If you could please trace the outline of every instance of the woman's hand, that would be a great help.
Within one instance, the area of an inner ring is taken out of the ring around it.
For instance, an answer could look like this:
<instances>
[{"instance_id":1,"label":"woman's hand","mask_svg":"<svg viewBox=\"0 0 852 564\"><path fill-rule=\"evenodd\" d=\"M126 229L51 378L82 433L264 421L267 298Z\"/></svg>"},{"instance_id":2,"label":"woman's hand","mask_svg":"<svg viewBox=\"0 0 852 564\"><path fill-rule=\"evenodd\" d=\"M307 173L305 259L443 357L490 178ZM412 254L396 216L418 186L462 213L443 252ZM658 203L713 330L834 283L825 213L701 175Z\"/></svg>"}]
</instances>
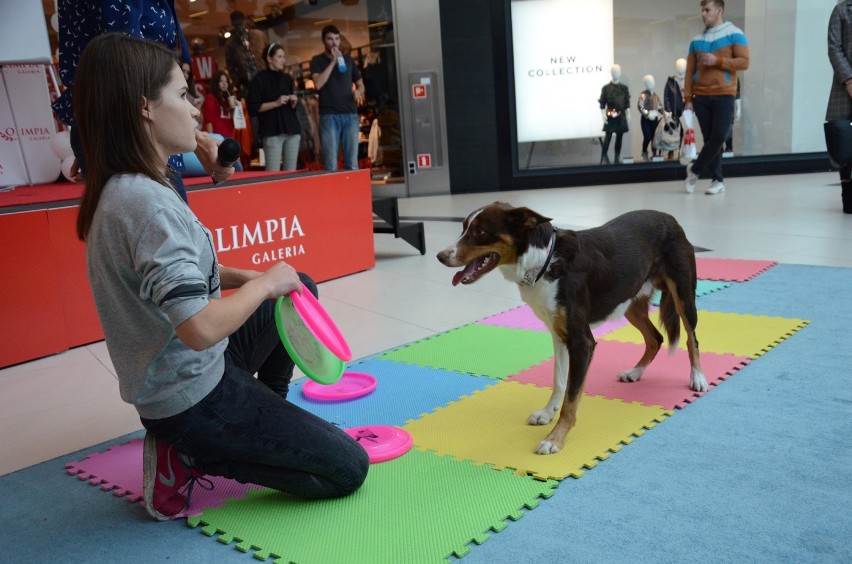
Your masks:
<instances>
[{"instance_id":1,"label":"woman's hand","mask_svg":"<svg viewBox=\"0 0 852 564\"><path fill-rule=\"evenodd\" d=\"M218 150L219 142L213 137L208 136L206 133L196 130L195 134L197 145L195 153L206 172L210 175L215 182L221 182L226 180L232 176L235 171L233 166L224 167L218 161Z\"/></svg>"},{"instance_id":2,"label":"woman's hand","mask_svg":"<svg viewBox=\"0 0 852 564\"><path fill-rule=\"evenodd\" d=\"M302 285L297 272L293 267L288 264L283 262L279 262L268 269L255 280L257 284L263 284L266 292L265 299L276 299L281 296L286 295L293 291L301 293Z\"/></svg>"}]
</instances>

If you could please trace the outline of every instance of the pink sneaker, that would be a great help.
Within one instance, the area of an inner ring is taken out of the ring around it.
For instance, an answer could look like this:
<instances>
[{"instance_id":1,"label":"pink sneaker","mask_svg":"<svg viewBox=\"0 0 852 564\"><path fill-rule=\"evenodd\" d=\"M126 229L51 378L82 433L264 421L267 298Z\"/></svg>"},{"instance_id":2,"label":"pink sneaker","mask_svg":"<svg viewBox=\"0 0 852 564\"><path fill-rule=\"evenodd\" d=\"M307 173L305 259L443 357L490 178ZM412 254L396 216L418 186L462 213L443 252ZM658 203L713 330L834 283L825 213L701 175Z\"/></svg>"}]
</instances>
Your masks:
<instances>
[{"instance_id":1,"label":"pink sneaker","mask_svg":"<svg viewBox=\"0 0 852 564\"><path fill-rule=\"evenodd\" d=\"M162 441L158 441L152 434L146 433L143 450L143 489L146 508L149 514L156 519L161 521L168 520L180 513L188 506L188 500L195 478L201 476L182 462L177 451L170 445ZM189 484L185 494L180 491Z\"/></svg>"}]
</instances>

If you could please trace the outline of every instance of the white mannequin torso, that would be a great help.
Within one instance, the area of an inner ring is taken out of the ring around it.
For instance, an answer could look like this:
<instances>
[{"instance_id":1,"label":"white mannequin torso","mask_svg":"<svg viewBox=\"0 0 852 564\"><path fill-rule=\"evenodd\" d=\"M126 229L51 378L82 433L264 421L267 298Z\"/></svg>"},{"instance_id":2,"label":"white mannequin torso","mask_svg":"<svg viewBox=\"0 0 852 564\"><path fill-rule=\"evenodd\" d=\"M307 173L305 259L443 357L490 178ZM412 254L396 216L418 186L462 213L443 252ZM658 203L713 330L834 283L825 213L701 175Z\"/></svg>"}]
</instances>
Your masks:
<instances>
[{"instance_id":1,"label":"white mannequin torso","mask_svg":"<svg viewBox=\"0 0 852 564\"><path fill-rule=\"evenodd\" d=\"M619 64L613 64L611 68L611 84L617 85L621 83L622 70ZM602 118L605 123L607 120L607 110L605 107L601 112ZM625 115L628 122L630 121L630 110L628 107L625 111Z\"/></svg>"},{"instance_id":2,"label":"white mannequin torso","mask_svg":"<svg viewBox=\"0 0 852 564\"><path fill-rule=\"evenodd\" d=\"M687 64L686 60L682 58L676 60L675 65L675 73L674 77L681 91L683 91Z\"/></svg>"},{"instance_id":3,"label":"white mannequin torso","mask_svg":"<svg viewBox=\"0 0 852 564\"><path fill-rule=\"evenodd\" d=\"M658 120L660 116L658 109L660 106L659 99L654 91L655 85L655 81L653 76L649 74L643 77L643 82L645 89L640 98L639 105L639 109L645 119Z\"/></svg>"}]
</instances>

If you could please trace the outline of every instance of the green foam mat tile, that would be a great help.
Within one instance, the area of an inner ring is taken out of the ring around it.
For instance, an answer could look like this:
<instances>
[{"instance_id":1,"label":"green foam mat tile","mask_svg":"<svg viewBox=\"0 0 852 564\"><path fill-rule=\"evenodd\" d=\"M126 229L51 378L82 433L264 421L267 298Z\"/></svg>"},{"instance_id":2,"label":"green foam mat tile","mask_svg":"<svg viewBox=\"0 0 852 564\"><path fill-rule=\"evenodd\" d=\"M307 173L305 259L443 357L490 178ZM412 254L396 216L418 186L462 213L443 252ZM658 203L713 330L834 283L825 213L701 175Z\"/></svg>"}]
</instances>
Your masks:
<instances>
[{"instance_id":1,"label":"green foam mat tile","mask_svg":"<svg viewBox=\"0 0 852 564\"><path fill-rule=\"evenodd\" d=\"M800 319L744 314L716 312L702 310L698 312L698 322L696 334L701 352L712 352L718 354L733 354L739 356L746 356L753 359L764 354L806 326L810 322ZM641 334L632 326L626 326L606 334L600 338L607 340L644 344ZM654 326L659 326L659 312L652 312L649 316ZM686 349L685 334L681 328L680 348Z\"/></svg>"},{"instance_id":2,"label":"green foam mat tile","mask_svg":"<svg viewBox=\"0 0 852 564\"><path fill-rule=\"evenodd\" d=\"M547 333L473 323L395 349L384 354L379 358L434 368L483 376L496 379L503 379L541 362L553 355L551 335Z\"/></svg>"},{"instance_id":3,"label":"green foam mat tile","mask_svg":"<svg viewBox=\"0 0 852 564\"><path fill-rule=\"evenodd\" d=\"M674 413L658 406L648 406L595 396L583 396L578 409L577 424L569 433L562 451L551 455L538 455L533 451L555 424L555 419L549 425L535 426L525 424L529 415L543 407L550 395L550 389L511 381L502 381L495 385L460 399L406 424L405 428L412 436L416 447L450 455L460 460L469 460L543 478L560 480L570 476L577 478L601 461Z\"/></svg>"},{"instance_id":4,"label":"green foam mat tile","mask_svg":"<svg viewBox=\"0 0 852 564\"><path fill-rule=\"evenodd\" d=\"M244 499L227 501L224 506L205 511L199 516L188 519L189 527L201 526L202 532L226 544L236 541L235 548L244 552L254 551L255 558L284 563L348 562L403 563L438 563L453 555L460 557L470 551L470 542L481 544L489 538L489 533L504 530L507 519L517 520L554 492L558 482L538 480L414 449L399 458L371 466L367 480L360 490L347 497L327 500L302 500L268 489L250 491Z\"/></svg>"}]
</instances>

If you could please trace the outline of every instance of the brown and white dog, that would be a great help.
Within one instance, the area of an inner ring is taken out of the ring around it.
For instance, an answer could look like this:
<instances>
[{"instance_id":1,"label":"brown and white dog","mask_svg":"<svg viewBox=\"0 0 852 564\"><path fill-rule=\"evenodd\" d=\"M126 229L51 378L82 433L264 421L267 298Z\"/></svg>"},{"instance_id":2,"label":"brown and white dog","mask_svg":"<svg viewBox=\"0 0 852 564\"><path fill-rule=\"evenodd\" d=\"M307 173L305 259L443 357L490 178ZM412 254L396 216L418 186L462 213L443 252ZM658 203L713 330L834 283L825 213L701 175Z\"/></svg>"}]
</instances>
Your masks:
<instances>
[{"instance_id":1,"label":"brown and white dog","mask_svg":"<svg viewBox=\"0 0 852 564\"><path fill-rule=\"evenodd\" d=\"M542 409L531 414L526 423L533 425L547 425L559 411L558 423L536 448L538 454L553 454L562 449L568 431L575 425L578 405L595 345L592 328L608 320L624 316L644 335L645 353L634 367L619 374L621 381L637 382L662 346L663 338L648 317L650 300L655 289L661 290L660 318L672 351L678 346L681 320L685 329L691 366L690 389L705 392L708 385L700 366L698 342L695 333L697 322L695 292L697 283L694 250L677 221L670 215L658 211L644 210L626 213L599 227L577 231L553 228L549 219L530 209L497 202L474 211L464 220L461 238L436 256L447 267L465 267L453 277L453 284L471 284L498 267L507 280L518 284L521 297L547 326L552 334L555 360L553 389L550 399Z\"/></svg>"}]
</instances>

